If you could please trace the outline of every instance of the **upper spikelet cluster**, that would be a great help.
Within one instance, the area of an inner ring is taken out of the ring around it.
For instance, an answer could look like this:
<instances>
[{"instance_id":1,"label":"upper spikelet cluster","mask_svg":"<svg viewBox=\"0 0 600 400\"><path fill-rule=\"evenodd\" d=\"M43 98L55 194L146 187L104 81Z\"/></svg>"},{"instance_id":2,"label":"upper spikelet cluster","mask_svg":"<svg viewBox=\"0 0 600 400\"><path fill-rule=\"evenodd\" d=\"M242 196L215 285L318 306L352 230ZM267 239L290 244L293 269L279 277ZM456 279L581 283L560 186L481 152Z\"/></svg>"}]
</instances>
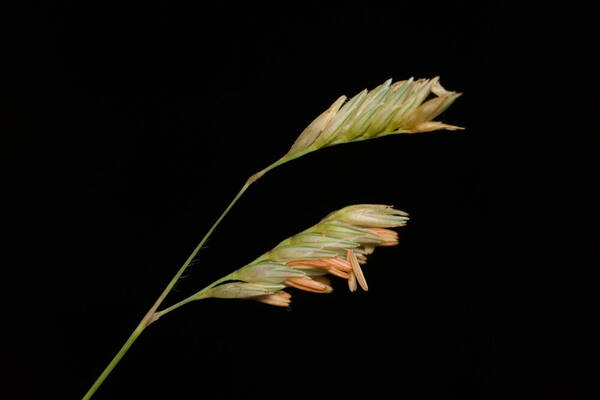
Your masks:
<instances>
[{"instance_id":1,"label":"upper spikelet cluster","mask_svg":"<svg viewBox=\"0 0 600 400\"><path fill-rule=\"evenodd\" d=\"M407 214L390 206L367 204L360 204L347 207L331 213L314 226L279 243L276 247L230 275L232 282L213 287L202 297L233 298L248 298L278 306L288 306L292 295L282 290L287 286L318 293L328 293L333 290L326 275L331 274L348 280L349 289L354 292L359 284L364 290L368 290L367 283L360 265L366 263L367 255L371 254L377 246L392 246L398 244L398 236L396 232L387 228L404 226L408 219Z\"/></svg>"},{"instance_id":2,"label":"upper spikelet cluster","mask_svg":"<svg viewBox=\"0 0 600 400\"><path fill-rule=\"evenodd\" d=\"M390 79L369 92L366 88L346 102L347 96L341 96L324 112L311 123L298 137L285 157L291 158L297 155L336 144L369 139L397 133L411 133L431 131L441 129L454 130L463 128L446 124L433 120L451 105L462 94L445 90L439 82L439 76L432 79L407 80L394 82ZM427 101L430 95L435 96Z\"/></svg>"}]
</instances>

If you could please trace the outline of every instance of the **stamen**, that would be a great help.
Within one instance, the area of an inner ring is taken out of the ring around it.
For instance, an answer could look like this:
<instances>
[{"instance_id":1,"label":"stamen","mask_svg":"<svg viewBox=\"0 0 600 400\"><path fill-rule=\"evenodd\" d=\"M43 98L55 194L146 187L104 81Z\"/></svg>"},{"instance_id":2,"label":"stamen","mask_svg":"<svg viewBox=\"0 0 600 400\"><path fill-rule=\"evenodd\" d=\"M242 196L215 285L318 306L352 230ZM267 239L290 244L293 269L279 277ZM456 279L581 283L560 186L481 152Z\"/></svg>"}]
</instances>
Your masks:
<instances>
[{"instance_id":1,"label":"stamen","mask_svg":"<svg viewBox=\"0 0 600 400\"><path fill-rule=\"evenodd\" d=\"M334 275L344 279L348 279L349 277L349 273L339 270L333 267L329 269L328 268L328 272Z\"/></svg>"},{"instance_id":2,"label":"stamen","mask_svg":"<svg viewBox=\"0 0 600 400\"><path fill-rule=\"evenodd\" d=\"M368 286L365 278L361 268L360 267L359 262L356 257L353 251L349 249L347 252L347 258L351 265L354 273L356 276L357 281L363 290L368 291ZM300 278L292 278L295 279L302 279Z\"/></svg>"},{"instance_id":3,"label":"stamen","mask_svg":"<svg viewBox=\"0 0 600 400\"><path fill-rule=\"evenodd\" d=\"M377 235L377 236L385 242L392 241L397 241L398 239L398 233L395 231L389 229L381 228L363 228L366 230Z\"/></svg>"},{"instance_id":4,"label":"stamen","mask_svg":"<svg viewBox=\"0 0 600 400\"><path fill-rule=\"evenodd\" d=\"M274 294L259 296L255 297L254 299L260 302L274 306L285 307L289 306L291 300L291 296L288 292L280 291Z\"/></svg>"},{"instance_id":5,"label":"stamen","mask_svg":"<svg viewBox=\"0 0 600 400\"><path fill-rule=\"evenodd\" d=\"M347 271L348 272L352 271L352 268L346 260L337 257L335 258L312 260L299 260L288 262L287 265L298 268L298 267L321 268L325 269L327 272L342 278L347 279L348 277ZM298 269L302 270L301 268Z\"/></svg>"},{"instance_id":6,"label":"stamen","mask_svg":"<svg viewBox=\"0 0 600 400\"><path fill-rule=\"evenodd\" d=\"M328 263L326 264L336 268L343 271L350 272L352 269L351 264L346 260L342 258L338 257L336 257L332 258L321 259L319 260Z\"/></svg>"},{"instance_id":7,"label":"stamen","mask_svg":"<svg viewBox=\"0 0 600 400\"><path fill-rule=\"evenodd\" d=\"M306 277L299 278L291 278L284 281L284 284L302 290L318 293L328 293L332 291L332 288L327 285L322 284L313 280L313 279Z\"/></svg>"},{"instance_id":8,"label":"stamen","mask_svg":"<svg viewBox=\"0 0 600 400\"><path fill-rule=\"evenodd\" d=\"M325 268L329 266L329 264L325 262L321 259L316 259L318 260L298 260L287 262L286 265L294 266L295 265L299 265L317 267L325 267Z\"/></svg>"},{"instance_id":9,"label":"stamen","mask_svg":"<svg viewBox=\"0 0 600 400\"><path fill-rule=\"evenodd\" d=\"M355 274L352 272L349 273L348 284L349 289L351 292L355 292L357 289L357 283Z\"/></svg>"},{"instance_id":10,"label":"stamen","mask_svg":"<svg viewBox=\"0 0 600 400\"><path fill-rule=\"evenodd\" d=\"M324 276L320 276L318 277L312 278L316 281L327 286L329 286L331 283L328 277Z\"/></svg>"},{"instance_id":11,"label":"stamen","mask_svg":"<svg viewBox=\"0 0 600 400\"><path fill-rule=\"evenodd\" d=\"M363 228L363 229L376 234L380 236L389 235L397 235L397 232L393 230L384 228L378 228L374 227L376 228Z\"/></svg>"}]
</instances>

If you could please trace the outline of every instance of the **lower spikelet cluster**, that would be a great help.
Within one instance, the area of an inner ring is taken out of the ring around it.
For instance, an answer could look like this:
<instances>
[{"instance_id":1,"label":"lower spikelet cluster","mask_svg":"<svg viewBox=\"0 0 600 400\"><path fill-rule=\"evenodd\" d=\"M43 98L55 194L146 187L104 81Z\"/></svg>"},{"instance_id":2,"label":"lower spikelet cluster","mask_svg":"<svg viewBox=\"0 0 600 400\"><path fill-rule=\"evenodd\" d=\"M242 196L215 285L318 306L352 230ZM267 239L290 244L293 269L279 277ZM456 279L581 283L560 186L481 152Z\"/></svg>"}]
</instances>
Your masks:
<instances>
[{"instance_id":1,"label":"lower spikelet cluster","mask_svg":"<svg viewBox=\"0 0 600 400\"><path fill-rule=\"evenodd\" d=\"M279 243L276 247L230 275L232 282L213 287L206 293L206 297L225 298L246 298L277 306L289 306L292 296L282 289L291 287L314 293L330 293L332 289L328 275L333 275L347 280L350 291L356 291L359 286L366 291L368 286L360 264L367 263L367 257L379 246L393 246L398 244L398 234L389 228L405 226L409 214L385 205L362 204L346 207L332 213L310 228Z\"/></svg>"}]
</instances>

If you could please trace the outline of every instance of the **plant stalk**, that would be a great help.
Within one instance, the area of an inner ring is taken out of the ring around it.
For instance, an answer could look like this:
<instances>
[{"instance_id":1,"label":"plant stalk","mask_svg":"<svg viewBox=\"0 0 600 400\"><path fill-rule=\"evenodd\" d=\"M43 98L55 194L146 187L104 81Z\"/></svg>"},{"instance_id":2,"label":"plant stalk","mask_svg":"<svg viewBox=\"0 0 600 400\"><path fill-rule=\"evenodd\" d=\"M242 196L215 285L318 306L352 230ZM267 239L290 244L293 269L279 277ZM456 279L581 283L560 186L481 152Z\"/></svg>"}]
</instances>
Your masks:
<instances>
[{"instance_id":1,"label":"plant stalk","mask_svg":"<svg viewBox=\"0 0 600 400\"><path fill-rule=\"evenodd\" d=\"M150 324L156 320L158 316L156 311L173 288L181 276L189 266L205 243L222 220L247 189L257 178L252 181L248 180L234 198L225 210L211 227L190 255L171 280L142 320L135 329L125 343L92 385L81 400L89 400L105 380L140 335Z\"/></svg>"},{"instance_id":2,"label":"plant stalk","mask_svg":"<svg viewBox=\"0 0 600 400\"><path fill-rule=\"evenodd\" d=\"M83 397L82 400L89 400L124 356L132 345L145 329L163 315L192 301L201 299L203 292L223 281L227 279L229 275L214 282L194 295L175 304L161 311L156 312L164 300L171 291L181 276L190 265L200 250L216 228L231 209L248 188L252 184L270 170L276 167L301 156L313 150L313 149L300 152L291 156L285 156L249 178L234 198L205 235L166 287L124 344Z\"/></svg>"}]
</instances>

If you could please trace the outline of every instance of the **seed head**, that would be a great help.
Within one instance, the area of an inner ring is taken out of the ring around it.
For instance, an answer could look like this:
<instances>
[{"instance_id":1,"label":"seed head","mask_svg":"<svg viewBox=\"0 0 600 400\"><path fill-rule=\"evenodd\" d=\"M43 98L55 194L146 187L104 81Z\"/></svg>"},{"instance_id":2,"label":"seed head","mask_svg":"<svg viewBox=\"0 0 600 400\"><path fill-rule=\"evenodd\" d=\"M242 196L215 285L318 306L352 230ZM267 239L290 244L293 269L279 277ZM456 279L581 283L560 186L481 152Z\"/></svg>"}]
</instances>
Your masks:
<instances>
[{"instance_id":1,"label":"seed head","mask_svg":"<svg viewBox=\"0 0 600 400\"><path fill-rule=\"evenodd\" d=\"M347 101L346 96L341 96L324 112L311 123L298 137L285 157L293 158L306 152L337 144L380 137L391 134L424 132L442 129L451 130L464 129L433 120L451 105L462 94L445 90L439 82L439 76L432 79L406 80L392 83L391 78L371 91L365 89ZM435 96L431 100L426 99L431 95Z\"/></svg>"},{"instance_id":2,"label":"seed head","mask_svg":"<svg viewBox=\"0 0 600 400\"><path fill-rule=\"evenodd\" d=\"M249 264L231 274L231 279L239 281L222 284L209 290L206 297L233 298L247 298L278 306L289 306L291 295L280 290L287 286L313 293L330 293L333 289L326 275L335 276L347 280L350 291L356 291L359 286L367 292L368 286L361 264L366 264L368 255L372 254L376 247L398 245L398 234L389 228L404 226L408 219L408 214L391 206L372 204L361 204L347 207L329 214L317 224L304 231L285 240Z\"/></svg>"}]
</instances>

